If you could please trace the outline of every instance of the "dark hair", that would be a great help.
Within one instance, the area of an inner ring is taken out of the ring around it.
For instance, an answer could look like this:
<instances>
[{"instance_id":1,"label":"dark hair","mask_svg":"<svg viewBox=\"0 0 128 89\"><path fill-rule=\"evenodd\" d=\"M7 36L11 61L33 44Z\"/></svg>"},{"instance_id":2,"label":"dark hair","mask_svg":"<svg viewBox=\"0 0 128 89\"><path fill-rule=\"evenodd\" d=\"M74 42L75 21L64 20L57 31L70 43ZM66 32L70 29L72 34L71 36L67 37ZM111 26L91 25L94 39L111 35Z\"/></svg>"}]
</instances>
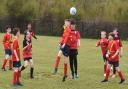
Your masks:
<instances>
[{"instance_id":1,"label":"dark hair","mask_svg":"<svg viewBox=\"0 0 128 89\"><path fill-rule=\"evenodd\" d=\"M28 34L28 31L25 31L24 34L24 39L26 39L26 35Z\"/></svg>"},{"instance_id":2,"label":"dark hair","mask_svg":"<svg viewBox=\"0 0 128 89\"><path fill-rule=\"evenodd\" d=\"M17 27L13 29L13 35L16 36L17 32L21 30Z\"/></svg>"},{"instance_id":3,"label":"dark hair","mask_svg":"<svg viewBox=\"0 0 128 89\"><path fill-rule=\"evenodd\" d=\"M109 36L112 36L115 41L115 35L112 31L111 33L110 31Z\"/></svg>"},{"instance_id":4,"label":"dark hair","mask_svg":"<svg viewBox=\"0 0 128 89\"><path fill-rule=\"evenodd\" d=\"M70 20L71 24L71 25L75 25L76 23L77 22L73 19Z\"/></svg>"},{"instance_id":5,"label":"dark hair","mask_svg":"<svg viewBox=\"0 0 128 89\"><path fill-rule=\"evenodd\" d=\"M121 39L120 36L118 29L115 27L113 31L116 31L117 33L118 38L117 36L116 39Z\"/></svg>"},{"instance_id":6,"label":"dark hair","mask_svg":"<svg viewBox=\"0 0 128 89\"><path fill-rule=\"evenodd\" d=\"M10 24L9 26L8 24L5 28L6 31L8 28L11 28Z\"/></svg>"},{"instance_id":7,"label":"dark hair","mask_svg":"<svg viewBox=\"0 0 128 89\"><path fill-rule=\"evenodd\" d=\"M26 25L32 25L32 23L30 22Z\"/></svg>"},{"instance_id":8,"label":"dark hair","mask_svg":"<svg viewBox=\"0 0 128 89\"><path fill-rule=\"evenodd\" d=\"M69 19L65 19L65 21L71 22L71 20Z\"/></svg>"}]
</instances>

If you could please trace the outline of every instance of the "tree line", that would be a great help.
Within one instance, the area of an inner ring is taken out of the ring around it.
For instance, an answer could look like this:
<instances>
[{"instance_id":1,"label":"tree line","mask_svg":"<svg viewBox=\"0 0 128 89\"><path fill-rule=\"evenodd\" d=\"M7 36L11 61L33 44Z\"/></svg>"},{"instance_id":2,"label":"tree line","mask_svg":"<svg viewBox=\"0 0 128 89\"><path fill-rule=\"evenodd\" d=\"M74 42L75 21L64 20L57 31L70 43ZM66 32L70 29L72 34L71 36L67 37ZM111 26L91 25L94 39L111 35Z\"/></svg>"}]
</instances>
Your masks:
<instances>
[{"instance_id":1,"label":"tree line","mask_svg":"<svg viewBox=\"0 0 128 89\"><path fill-rule=\"evenodd\" d=\"M128 0L0 0L0 29L3 28L3 24L11 23L12 24L22 25L28 22L36 21L34 23L38 20L43 23L44 22L56 22L56 25L60 26L57 28L55 28L55 30L62 29L60 25L60 23L63 24L64 19L69 18L74 18L78 21L86 22L87 23L91 22L95 23L108 22L116 24L119 23L127 23L128 21L128 4L127 6ZM69 10L72 6L76 7L77 9L77 14L74 16L70 15ZM38 32L38 27L36 31ZM5 23L1 22L4 21ZM119 26L122 27L123 27L124 26ZM103 30L105 28L104 26ZM81 27L80 29L82 29ZM124 28L120 28L122 29ZM45 28L44 30L46 30Z\"/></svg>"}]
</instances>

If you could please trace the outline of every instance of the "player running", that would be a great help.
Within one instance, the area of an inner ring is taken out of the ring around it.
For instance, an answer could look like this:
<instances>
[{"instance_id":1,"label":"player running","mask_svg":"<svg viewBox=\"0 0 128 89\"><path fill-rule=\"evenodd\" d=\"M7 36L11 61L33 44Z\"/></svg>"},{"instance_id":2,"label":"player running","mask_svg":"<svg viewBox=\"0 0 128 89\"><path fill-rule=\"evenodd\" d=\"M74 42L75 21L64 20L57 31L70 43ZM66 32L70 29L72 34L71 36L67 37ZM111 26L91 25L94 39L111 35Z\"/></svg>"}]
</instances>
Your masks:
<instances>
[{"instance_id":1,"label":"player running","mask_svg":"<svg viewBox=\"0 0 128 89\"><path fill-rule=\"evenodd\" d=\"M4 62L2 66L2 70L6 71L6 68L5 67L8 60L9 62L9 70L12 70L12 59L11 58L12 52L11 48L12 42L11 27L9 26L7 26L6 29L6 33L4 35L3 42L5 53L5 57Z\"/></svg>"},{"instance_id":2,"label":"player running","mask_svg":"<svg viewBox=\"0 0 128 89\"><path fill-rule=\"evenodd\" d=\"M106 56L108 60L107 71L106 72L106 76L104 80L101 82L108 82L108 78L110 73L111 67L114 66L115 67L117 72L118 72L118 74L121 79L122 80L118 83L121 84L125 82L125 78L123 76L121 71L119 67L119 46L116 40L115 39L115 34L111 33L110 32L109 37L108 51L106 55Z\"/></svg>"},{"instance_id":3,"label":"player running","mask_svg":"<svg viewBox=\"0 0 128 89\"><path fill-rule=\"evenodd\" d=\"M19 41L20 32L19 28L14 28L13 32L14 36L14 38L12 48L12 55L13 67L14 71L13 78L13 86L23 86L20 81L20 72L19 72L21 67L20 54L19 42L18 39Z\"/></svg>"},{"instance_id":4,"label":"player running","mask_svg":"<svg viewBox=\"0 0 128 89\"><path fill-rule=\"evenodd\" d=\"M56 57L56 62L55 63L54 70L53 74L56 74L58 70L59 62L60 64L60 60L62 53L62 51L60 48L59 52L58 53ZM70 26L70 21L71 20L67 19L63 22L65 23L64 26L64 33L68 32L67 31L68 28L69 30ZM59 42L59 47L61 48L61 46L63 45L62 41L63 43L63 38L62 36L60 43Z\"/></svg>"},{"instance_id":5,"label":"player running","mask_svg":"<svg viewBox=\"0 0 128 89\"><path fill-rule=\"evenodd\" d=\"M104 62L104 76L106 76L107 62L106 54L107 52L108 45L108 41L106 37L106 32L105 31L101 31L101 39L97 42L96 47L101 46L102 53Z\"/></svg>"},{"instance_id":6,"label":"player running","mask_svg":"<svg viewBox=\"0 0 128 89\"><path fill-rule=\"evenodd\" d=\"M24 66L22 66L21 71L25 69L29 64L30 66L30 77L31 79L34 78L33 73L34 70L32 56L32 47L30 39L31 34L28 32L25 34L25 37L23 41L23 54L24 62Z\"/></svg>"},{"instance_id":7,"label":"player running","mask_svg":"<svg viewBox=\"0 0 128 89\"><path fill-rule=\"evenodd\" d=\"M76 26L75 21L72 21L71 24L71 30L70 41L71 39L70 51L69 58L70 62L70 66L72 77L73 80L75 75L76 78L78 78L77 64L78 66L77 62L78 48L79 46L80 48L80 35L78 31L76 30Z\"/></svg>"}]
</instances>

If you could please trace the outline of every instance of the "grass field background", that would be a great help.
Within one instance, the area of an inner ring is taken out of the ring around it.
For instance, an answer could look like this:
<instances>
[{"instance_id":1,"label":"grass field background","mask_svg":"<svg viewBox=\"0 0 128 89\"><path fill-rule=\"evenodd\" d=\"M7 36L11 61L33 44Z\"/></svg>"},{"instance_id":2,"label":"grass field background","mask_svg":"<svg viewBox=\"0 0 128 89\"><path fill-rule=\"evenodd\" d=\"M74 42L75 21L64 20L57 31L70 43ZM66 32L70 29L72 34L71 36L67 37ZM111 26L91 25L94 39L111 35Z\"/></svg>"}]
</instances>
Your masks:
<instances>
[{"instance_id":1,"label":"grass field background","mask_svg":"<svg viewBox=\"0 0 128 89\"><path fill-rule=\"evenodd\" d=\"M70 77L70 70L68 70L69 72L69 76L66 82L62 82L63 72L63 58L62 56L60 67L59 65L59 70L57 75L52 75L53 69L53 68L55 61L56 54L59 48L58 47L59 38L58 37L38 36L38 40L34 40L33 38L33 58L35 66L35 73L34 71L35 78L31 80L30 78L29 80L29 67L24 71L22 73L22 78L21 76L22 83L25 85L22 87L18 87L18 89L123 89L128 89L128 82L127 84L128 76L128 43L125 41L123 41L124 51L123 58L122 56L120 66L126 78L126 84L120 85L117 83L121 80L117 77L114 79L110 78L109 81L109 83L103 84L100 81L104 79L103 74L103 68L102 66L103 62L100 50L100 48L96 48L95 45L97 41L98 40L90 39L81 39L81 46L79 50L78 60L78 64L79 78L77 79L72 80ZM6 72L0 71L0 89L17 89L17 88L12 87L11 84L13 73L12 71L4 71ZM3 57L4 54L2 42L3 34L0 34L0 66L2 65L4 56ZM22 44L23 36L20 37L20 41L21 53L22 51ZM22 61L23 63L23 59L21 59Z\"/></svg>"}]
</instances>

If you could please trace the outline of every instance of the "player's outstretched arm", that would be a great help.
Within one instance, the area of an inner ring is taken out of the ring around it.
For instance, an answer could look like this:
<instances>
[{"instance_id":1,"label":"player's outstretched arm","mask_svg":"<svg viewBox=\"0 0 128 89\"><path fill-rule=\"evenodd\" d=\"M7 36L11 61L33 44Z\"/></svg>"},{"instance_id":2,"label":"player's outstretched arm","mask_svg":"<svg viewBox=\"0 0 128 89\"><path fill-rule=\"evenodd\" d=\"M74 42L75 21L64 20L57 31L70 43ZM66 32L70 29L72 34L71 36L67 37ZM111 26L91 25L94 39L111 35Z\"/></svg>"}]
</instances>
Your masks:
<instances>
[{"instance_id":1,"label":"player's outstretched arm","mask_svg":"<svg viewBox=\"0 0 128 89\"><path fill-rule=\"evenodd\" d=\"M33 38L37 40L37 38L34 34Z\"/></svg>"}]
</instances>

